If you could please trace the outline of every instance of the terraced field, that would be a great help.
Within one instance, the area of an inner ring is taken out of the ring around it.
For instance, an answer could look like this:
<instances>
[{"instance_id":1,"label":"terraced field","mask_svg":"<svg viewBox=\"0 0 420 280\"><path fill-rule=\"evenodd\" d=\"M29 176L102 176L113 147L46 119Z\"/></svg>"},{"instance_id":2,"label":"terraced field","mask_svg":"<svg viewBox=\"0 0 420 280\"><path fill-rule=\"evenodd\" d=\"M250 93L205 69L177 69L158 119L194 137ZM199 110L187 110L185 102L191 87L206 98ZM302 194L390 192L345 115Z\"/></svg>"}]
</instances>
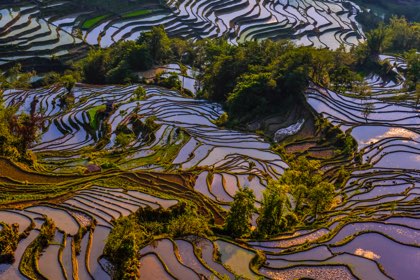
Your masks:
<instances>
[{"instance_id":1,"label":"terraced field","mask_svg":"<svg viewBox=\"0 0 420 280\"><path fill-rule=\"evenodd\" d=\"M42 1L22 1L17 4L0 4L0 65L17 60L27 60L31 58L60 58L64 60L74 60L88 44L106 47L122 40L135 40L143 31L148 31L154 26L163 25L169 35L195 39L226 36L232 43L255 39L293 39L299 44L321 47L337 48L342 44L349 46L358 44L365 37L355 18L360 9L350 2L339 0L259 1L250 0L236 1L186 1L176 0L140 6L134 6L130 12L116 11L111 7L102 6L99 10L89 6L79 5L72 1L53 0L46 3Z\"/></svg>"},{"instance_id":2,"label":"terraced field","mask_svg":"<svg viewBox=\"0 0 420 280\"><path fill-rule=\"evenodd\" d=\"M86 47L82 40L72 35L71 30L62 28L41 15L40 11L36 5L29 5L14 7L10 7L10 4L3 8L0 3L0 66L7 63L19 60L27 60L35 58L33 57L50 59L56 57L60 57L64 59L74 59L83 48Z\"/></svg>"},{"instance_id":3,"label":"terraced field","mask_svg":"<svg viewBox=\"0 0 420 280\"><path fill-rule=\"evenodd\" d=\"M348 131L358 141L359 151L362 155L362 167L355 170L352 163L345 167L353 170L351 177L342 191L343 202L329 214L329 225L320 229L295 233L294 236L286 236L266 242L248 242L253 248L263 250L267 255L267 262L259 271L266 276L281 279L294 279L300 277L310 277L322 279L341 279L416 279L419 270L411 265L411 261L419 262L420 231L418 214L420 150L419 111L414 100L392 102L386 99L399 86L371 79L371 85L375 92L374 97L365 102L351 93L340 95L326 89L312 88L307 93L308 103L317 111L344 130ZM363 113L367 102L372 104L371 113L367 116ZM405 66L399 63L395 70Z\"/></svg>"},{"instance_id":4,"label":"terraced field","mask_svg":"<svg viewBox=\"0 0 420 280\"><path fill-rule=\"evenodd\" d=\"M190 199L204 209L220 223L223 208L228 209L232 197L239 187L248 185L260 200L268 178L278 178L287 166L262 138L252 134L220 129L212 123L223 113L219 105L200 100L182 97L179 93L156 87L147 87L146 99L136 101L132 94L138 86L91 86L79 84L75 90L75 105L66 111L59 108L57 99L66 90L55 88L26 91L10 90L5 93L5 100L8 105L18 104L22 110L28 110L33 102L45 112L48 122L41 142L33 147L46 169L39 173L25 171L9 162L2 162L10 171L0 170L1 188L7 191L24 192L34 197L51 188L56 189L44 203L10 201L0 213L0 221L19 224L20 232L26 231L30 234L19 242L14 265L0 265L0 279L23 279L30 277L21 260L29 253L46 217L53 219L57 226L54 242L43 251L38 263L38 274L49 279L108 279L107 262L101 256L105 240L116 218L128 215L140 207L169 207L177 203L179 199ZM420 156L419 115L414 99L395 102L388 97L399 87L398 83L385 83L374 76L367 79L375 94L368 102L351 93L339 94L317 87L310 88L305 95L312 108L358 140L361 163L325 160L323 169L331 173L342 165L352 172L351 178L343 189L337 191L338 206L326 214L324 228L299 230L264 241L248 240L240 244L221 239L210 240L191 236L177 240L163 239L141 250L141 279L150 279L158 275L160 279L192 279L233 277L237 275L247 279L255 279L261 276L274 279L294 279L304 277L316 279L416 279L419 270L411 264L419 262L420 219L418 206L420 173L418 169ZM140 121L144 122L153 115L157 126L153 136L141 133L131 140L123 154L115 140L120 124L130 125L133 116L141 116ZM88 165L101 166L101 159L107 159L107 164L116 164L121 168L83 174ZM260 268L249 264L262 253L266 258ZM396 60L395 72L406 66L402 60L389 57L382 58ZM297 133L303 125L295 125L297 128L279 130ZM101 149L96 157L92 152L94 147ZM75 238L81 230L83 238ZM367 102L371 110L366 115Z\"/></svg>"},{"instance_id":5,"label":"terraced field","mask_svg":"<svg viewBox=\"0 0 420 280\"><path fill-rule=\"evenodd\" d=\"M42 113L45 122L40 141L32 145L39 162L31 171L0 156L0 230L7 224L18 224L20 237L13 264L0 264L0 279L110 279L110 265L103 256L105 242L117 219L131 214L141 207L168 208L184 200L190 201L217 225L221 225L235 193L246 185L254 191L259 206L269 179L278 179L288 166L267 140L253 133L220 128L214 123L224 111L219 104L184 96L178 92L154 86L145 86L146 96L139 99L134 93L139 85L121 86L98 86L77 84L73 91L75 99L71 106L61 106L61 100L68 90L56 87L27 90L6 90L3 97L7 106L18 106L20 111L36 110ZM277 128L272 140L280 142L286 139L285 150L307 152L310 156L322 159L322 169L333 177L342 166L352 174L346 185L335 193L335 207L323 216L323 225L316 228L301 228L267 240L243 240L235 242L218 235L210 239L192 236L177 239L161 238L141 250L140 279L308 279L418 279L419 271L415 264L420 263L420 212L419 205L420 183L420 112L412 93L402 93L404 78L400 72L407 67L403 59L390 56L380 56L384 60L389 60L399 78L395 81L385 81L375 74L365 78L374 94L368 101L351 92L340 94L313 85L306 91L306 100L315 112L352 136L358 142L358 156L349 160L337 155L327 147L318 147L309 120L295 116L280 124L276 118L269 124ZM248 40L292 38L298 44L333 48L358 44L365 37L355 18L360 9L350 1L334 0L221 1L177 0L137 7L134 12L114 11L108 7L93 9L89 6L79 7L70 1L53 0L0 4L0 66L14 61L47 58L76 59L88 45L109 46L121 40L133 40L156 25L163 25L169 35L195 39L225 36L233 45ZM52 242L36 256L40 236L50 218L56 225ZM131 132L126 144L121 144L120 131ZM188 88L193 90L195 81L189 73ZM169 65L166 69L179 69L178 65ZM289 140L298 134L298 141Z\"/></svg>"},{"instance_id":6,"label":"terraced field","mask_svg":"<svg viewBox=\"0 0 420 280\"><path fill-rule=\"evenodd\" d=\"M56 88L44 89L37 91L10 91L5 93L5 100L8 105L19 104L23 111L35 102L39 108L43 108L48 122L46 131L42 136L42 140L32 148L42 156L42 161L51 173L62 172L73 174L87 159L88 150L94 148L100 138L104 136L101 129L105 124L109 124L108 141L102 144L103 155L117 152L121 149L115 141L117 128L124 124L130 124L131 120L138 115L142 116L140 121L145 122L147 118L154 116L159 127L152 140L140 134L129 145L129 150L119 157L110 158L111 162L117 164L124 169L133 171L142 169L171 171L177 169L188 170L206 170L198 174L198 182L207 182L207 186L198 184L195 188L201 193L222 203L230 202L239 185L249 185L260 196L266 176L277 178L287 166L278 155L270 150L270 145L255 135L220 129L213 123L222 112L219 105L184 97L173 91L151 87L147 88L147 99L143 101L133 100L133 92L138 86L118 87L95 87L80 85L75 91L75 106L66 112L60 110L58 98L66 90ZM99 113L93 114L94 121L89 113L94 108L104 108L115 107L101 118ZM86 149L86 154L80 154L80 149Z\"/></svg>"}]
</instances>

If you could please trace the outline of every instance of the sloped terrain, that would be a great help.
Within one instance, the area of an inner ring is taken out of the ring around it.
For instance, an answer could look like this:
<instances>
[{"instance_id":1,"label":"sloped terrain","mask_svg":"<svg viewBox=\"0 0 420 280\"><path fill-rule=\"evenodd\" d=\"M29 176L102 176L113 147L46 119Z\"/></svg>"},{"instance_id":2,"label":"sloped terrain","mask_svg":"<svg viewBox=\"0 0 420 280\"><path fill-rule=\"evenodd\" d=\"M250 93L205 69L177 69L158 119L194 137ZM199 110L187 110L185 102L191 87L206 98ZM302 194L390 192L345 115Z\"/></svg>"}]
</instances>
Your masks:
<instances>
[{"instance_id":1,"label":"sloped terrain","mask_svg":"<svg viewBox=\"0 0 420 280\"><path fill-rule=\"evenodd\" d=\"M250 0L234 1L170 1L159 3L130 4L126 11L117 3L100 6L89 5L66 1L53 0L48 2L36 1L21 1L17 3L0 4L0 65L19 60L27 60L35 58L48 59L74 60L82 54L81 50L89 45L109 46L121 40L136 40L142 32L148 31L154 26L163 25L170 36L195 39L219 37L227 37L232 43L236 43L254 39L292 39L299 44L336 49L342 44L350 47L358 44L364 37L361 28L355 19L360 10L357 5L342 0L312 1L303 0L295 1L256 1Z\"/></svg>"},{"instance_id":2,"label":"sloped terrain","mask_svg":"<svg viewBox=\"0 0 420 280\"><path fill-rule=\"evenodd\" d=\"M250 186L259 200L269 178L278 178L287 166L262 138L252 134L220 129L212 123L222 112L220 106L205 101L183 97L176 92L154 87L147 87L146 99L135 100L133 93L137 86L96 86L78 85L75 91L75 105L62 111L54 100L66 90L58 88L23 91L10 90L5 93L6 104L18 104L25 111L34 100L42 107L49 121L41 142L35 145L34 149L47 169L42 172L26 171L9 164L9 171L0 174L4 181L4 191L9 194L25 191L35 198L54 189L49 198L35 203L9 201L5 207L20 206L24 210L4 210L0 212L0 220L6 223L18 223L20 231L28 230L29 235L20 241L16 254L17 260L13 265L1 265L1 277L28 278L21 260L36 238L46 217L54 220L57 227L54 242L44 250L38 261L38 274L50 279L68 279L77 274L80 279L108 279L107 262L101 257L105 240L117 218L128 215L140 207L166 208L177 203L179 199L190 199L220 222L221 213L240 186ZM418 262L420 233L418 212L419 162L419 117L414 100L393 102L387 97L399 85L382 82L374 77L367 79L375 94L368 102L351 93L339 94L317 87L310 88L305 95L313 109L353 136L358 142L361 162L328 159L323 161L325 172L332 172L342 165L351 172L351 178L342 190L337 190L338 205L325 216L325 227L288 233L266 241L249 241L239 244L221 239L209 240L192 236L174 240L164 239L142 249L140 270L143 280L158 275L163 279L198 279L202 276L220 278L238 275L248 279L255 279L261 276L274 279L295 279L301 277L325 279L414 279L419 271L410 264ZM155 116L156 128L152 136L140 133L128 143L123 153L115 141L121 124L129 126L132 116L140 116L143 123L150 117ZM96 160L90 151L101 146L100 157L120 167L97 173L73 175ZM261 252L267 259L257 268L250 264ZM371 103L369 113L365 110L367 102ZM403 60L396 68L404 67ZM76 238L80 230L83 238ZM76 253L76 243L81 249ZM299 140L301 146L306 140Z\"/></svg>"}]
</instances>

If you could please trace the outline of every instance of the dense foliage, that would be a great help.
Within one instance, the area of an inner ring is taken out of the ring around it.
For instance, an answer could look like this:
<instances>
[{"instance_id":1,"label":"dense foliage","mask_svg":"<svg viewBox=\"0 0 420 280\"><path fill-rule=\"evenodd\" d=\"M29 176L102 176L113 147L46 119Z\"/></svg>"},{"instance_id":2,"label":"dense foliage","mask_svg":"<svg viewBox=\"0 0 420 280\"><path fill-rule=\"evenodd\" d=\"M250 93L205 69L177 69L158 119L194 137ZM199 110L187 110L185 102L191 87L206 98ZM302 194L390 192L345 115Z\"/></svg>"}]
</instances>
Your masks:
<instances>
[{"instance_id":1,"label":"dense foliage","mask_svg":"<svg viewBox=\"0 0 420 280\"><path fill-rule=\"evenodd\" d=\"M296 218L291 210L288 194L288 186L277 182L271 181L268 184L266 189L263 194L263 199L261 208L259 210L259 217L257 222L258 226L258 234L262 237L267 236L271 236L279 233L287 229L291 226L296 223Z\"/></svg>"},{"instance_id":2,"label":"dense foliage","mask_svg":"<svg viewBox=\"0 0 420 280\"><path fill-rule=\"evenodd\" d=\"M14 261L14 252L17 248L19 239L19 234L18 230L19 226L18 224L9 225L4 223L0 223L0 225L2 228L0 231L0 263L10 263Z\"/></svg>"},{"instance_id":3,"label":"dense foliage","mask_svg":"<svg viewBox=\"0 0 420 280\"><path fill-rule=\"evenodd\" d=\"M165 237L170 237L174 238L178 237L191 235L204 237L211 234L208 219L199 214L198 210L195 206L181 202L174 206L168 209L153 209L149 207L143 208L139 208L137 212L132 215L117 220L110 235L109 236L104 251L104 255L114 264L113 279L137 279L139 271L139 253L140 249L158 238Z\"/></svg>"},{"instance_id":4,"label":"dense foliage","mask_svg":"<svg viewBox=\"0 0 420 280\"><path fill-rule=\"evenodd\" d=\"M34 73L22 73L20 65L19 64L7 71L6 75L0 75L0 156L5 156L15 160L30 162L34 159L28 151L32 144L39 139L41 129L43 128L43 122L41 112L37 112L35 108L37 100L34 100L30 105L30 110L29 114L24 112L18 112L16 107L12 106L6 107L3 102L3 90L11 88L21 88L23 89L31 87L29 81L33 74Z\"/></svg>"},{"instance_id":5,"label":"dense foliage","mask_svg":"<svg viewBox=\"0 0 420 280\"><path fill-rule=\"evenodd\" d=\"M299 47L287 41L274 42L269 40L259 42L253 41L231 46L224 38L192 41L175 38L169 38L162 27L155 27L149 32L142 33L136 42L120 42L107 49L92 49L86 58L74 65L75 73L80 73L82 81L95 84L137 82L141 80L141 72L169 62L178 62L185 73L185 64L199 70L198 80L199 88L198 96L224 104L228 117L227 123L242 123L280 111L284 112L300 103L303 92L310 82L342 92L350 89L356 91L362 80L362 73L375 72L393 78L392 66L379 61L378 55L385 51L402 53L416 48L420 43L420 29L418 24L410 23L404 18L393 17L387 26L382 25L367 33L367 42L348 51L343 47L336 50L318 49L311 47ZM183 91L182 84L177 74L167 75L158 74L153 82L162 86Z\"/></svg>"},{"instance_id":6,"label":"dense foliage","mask_svg":"<svg viewBox=\"0 0 420 280\"><path fill-rule=\"evenodd\" d=\"M367 37L367 42L358 47L362 50L366 45L371 55L377 55L384 52L404 53L413 49L418 49L420 45L420 23L410 23L403 17L391 17L389 24L385 25L382 23L376 28L366 33Z\"/></svg>"},{"instance_id":7,"label":"dense foliage","mask_svg":"<svg viewBox=\"0 0 420 280\"><path fill-rule=\"evenodd\" d=\"M259 237L273 236L282 232L292 229L297 226L302 226L317 218L320 213L329 209L332 205L335 194L335 186L326 180L319 161L313 160L309 160L304 157L300 157L290 163L290 168L285 171L278 181L270 180L263 194L263 198L261 202L261 206L258 210L259 216L257 220L257 229L253 233L251 230L251 219L253 214L258 212L254 205L256 202L252 189L244 188L236 193L227 216L224 231L233 237L246 237L252 235Z\"/></svg>"},{"instance_id":8,"label":"dense foliage","mask_svg":"<svg viewBox=\"0 0 420 280\"><path fill-rule=\"evenodd\" d=\"M229 119L242 122L258 116L263 116L288 107L291 104L300 103L301 94L311 81L326 87L333 86L338 89L349 89L355 79L360 79L353 70L354 58L343 48L333 51L308 47L298 47L286 41L276 42L268 40L261 42L247 42L236 46L229 44L225 39L210 39L194 42L185 40L168 38L162 27L155 27L149 32L143 33L136 42L120 42L107 49L94 49L88 53L87 57L74 65L74 73L80 73L83 82L98 84L111 83L127 83L140 81L141 71L147 70L156 65L160 65L174 61L180 63L185 72L184 64L190 65L201 73L197 78L200 85L199 96L223 103L228 111ZM169 88L183 90L182 85L177 75L157 75L153 83Z\"/></svg>"},{"instance_id":9,"label":"dense foliage","mask_svg":"<svg viewBox=\"0 0 420 280\"><path fill-rule=\"evenodd\" d=\"M292 162L290 168L286 170L280 179L280 183L287 185L294 199L294 210L296 214L302 215L309 213L315 216L321 211L326 209L331 204L334 194L334 185L327 183L323 180L323 173L319 161L311 160L301 157L296 160L297 161Z\"/></svg>"},{"instance_id":10,"label":"dense foliage","mask_svg":"<svg viewBox=\"0 0 420 280\"><path fill-rule=\"evenodd\" d=\"M260 217L258 221L258 233L263 236L278 234L283 231L288 230L300 222L303 224L309 214L314 218L322 211L326 210L331 206L335 193L335 189L334 185L326 181L323 177L323 173L319 161L309 160L303 157L301 157L290 163L290 168L286 170L278 182L270 182L265 192L262 206L260 210Z\"/></svg>"},{"instance_id":11,"label":"dense foliage","mask_svg":"<svg viewBox=\"0 0 420 280\"><path fill-rule=\"evenodd\" d=\"M252 215L255 211L255 196L252 190L248 188L243 188L236 193L228 215L226 219L225 227L225 231L234 237L239 237L250 234L250 224Z\"/></svg>"}]
</instances>

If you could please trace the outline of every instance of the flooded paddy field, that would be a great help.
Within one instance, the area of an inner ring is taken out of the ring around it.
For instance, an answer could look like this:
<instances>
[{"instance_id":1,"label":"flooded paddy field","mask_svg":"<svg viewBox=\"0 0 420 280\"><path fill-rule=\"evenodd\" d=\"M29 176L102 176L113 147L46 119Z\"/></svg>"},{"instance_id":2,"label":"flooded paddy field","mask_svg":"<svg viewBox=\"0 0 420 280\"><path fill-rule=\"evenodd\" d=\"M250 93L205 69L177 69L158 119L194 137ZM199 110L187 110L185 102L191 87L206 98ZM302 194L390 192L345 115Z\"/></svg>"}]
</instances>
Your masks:
<instances>
[{"instance_id":1,"label":"flooded paddy field","mask_svg":"<svg viewBox=\"0 0 420 280\"><path fill-rule=\"evenodd\" d=\"M121 40L136 40L142 32L148 31L154 26L163 25L169 35L197 39L227 36L232 43L240 43L246 40L279 39L291 38L298 44L319 47L337 48L342 44L351 47L364 40L363 30L355 19L361 10L355 3L340 0L316 1L301 0L297 1L256 1L252 0L234 1L203 1L199 0L189 1L170 0L165 3L151 0L149 4L133 3L129 7L107 6L97 9L89 4L81 5L72 1L53 0L46 3L42 1L21 1L13 4L9 3L0 4L0 43L5 47L0 49L0 66L18 60L26 61L34 58L47 59L53 57L70 60L80 55L88 45L98 45L105 48Z\"/></svg>"},{"instance_id":2,"label":"flooded paddy field","mask_svg":"<svg viewBox=\"0 0 420 280\"><path fill-rule=\"evenodd\" d=\"M279 155L271 151L270 144L255 134L222 129L212 124L222 112L221 106L206 101L183 97L179 93L156 87L146 87L147 97L140 101L133 100L132 95L137 86L89 86L81 84L75 88L76 106L68 110L60 110L54 101L65 89L55 88L25 91L10 90L5 93L6 104L18 104L23 111L36 99L36 105L44 108L49 120L40 142L33 147L46 169L40 175L13 167L14 173L0 173L3 178L12 178L16 187L30 189L32 183L19 182L19 173L25 173L23 179L45 187L56 184L68 189L75 180L79 184L72 196L59 198L58 202L25 207L21 210L1 210L0 217L1 222L19 224L19 231L29 230L29 235L19 242L15 264L2 265L0 275L15 275L9 277L26 278L19 270L19 258L35 238L46 216L53 219L57 225L55 243L48 247L39 259L39 273L50 279L66 279L76 273L80 279L109 279L106 261L101 257L106 238L113 226L113 220L130 214L140 207L169 207L178 203L177 196L201 197L201 202L212 210L228 207L236 191L242 186L250 186L260 200L268 178L279 178L287 166ZM410 101L397 104L381 98L387 91L386 86L371 101L375 107L368 117L363 116L363 103L349 94L343 95L319 88L311 88L306 94L308 103L318 112L349 133L357 140L362 159L361 169L350 162L347 167L353 171L350 180L337 194L346 197L329 214L324 228L298 231L266 241L248 241L244 244L235 244L221 239L211 240L192 238L174 240L162 239L155 244L142 249L142 276L158 274L163 278L182 280L185 274L191 279L199 279L201 275L218 278L240 275L247 279L256 279L261 276L276 279L292 279L305 276L317 279L356 279L414 279L419 272L408 263L419 262L420 220L418 213L419 175L419 112ZM140 132L130 143L123 156L111 157L120 150L115 140L118 127L123 123L129 123L132 116L140 116L142 122L153 116L158 127L152 138ZM109 126L107 141L101 145L103 158L120 166L120 170L86 174L82 171L90 164L101 164L85 152L95 147L103 132L100 128L105 124ZM105 182L114 176L135 178L128 191L116 186L111 189ZM72 248L77 231L85 228L79 255ZM263 253L266 259L259 269L249 266L258 251ZM172 175L160 178L161 172L171 173L179 169L190 175ZM93 108L104 111L109 110L107 114L88 113ZM177 189L190 190L191 194L177 194ZM55 181L58 173L63 180ZM351 213L353 219L344 218Z\"/></svg>"},{"instance_id":3,"label":"flooded paddy field","mask_svg":"<svg viewBox=\"0 0 420 280\"><path fill-rule=\"evenodd\" d=\"M104 247L117 219L129 216L140 208L167 209L188 200L213 219L217 226L222 224L236 192L246 186L253 190L259 208L269 181L279 179L289 165L272 147L286 139L288 150L321 159L321 167L327 174L336 174L341 167L350 173L350 178L341 189L336 190L334 207L324 214L322 222L265 240L232 240L218 234L210 238L191 236L176 238L159 237L140 251L140 279L418 279L419 271L415 264L420 263L420 110L413 97L398 101L392 97L403 88L404 76L394 81L386 81L374 74L365 77L373 96L368 101L351 92L339 93L313 85L305 93L306 101L315 115L326 119L357 142L357 157L345 160L327 147L318 145L309 119L296 118L293 123L278 123L275 119L269 124L277 128L272 142L254 132L229 129L215 125L224 111L221 105L156 86L135 84L105 86L78 84L74 87L74 104L69 107L60 106L60 101L68 90L57 86L28 90L5 90L3 97L6 106L17 106L20 112L43 111L44 125L39 141L31 147L39 163L30 170L0 156L0 196L5 203L0 208L0 229L14 223L20 236L13 264L0 264L0 279L111 279L112 266L103 256ZM83 11L73 9L71 1L52 1L40 7L39 3L0 5L0 45L0 65L27 59L76 56L89 45L108 47L121 40L133 40L154 26L163 25L169 35L195 39L225 36L232 44L252 40L292 38L296 44L336 49L342 44L349 47L364 41L364 34L354 17L360 12L358 6L350 2L337 0L255 1L251 0L231 1L167 1L167 7L139 8L135 13L98 11L88 7ZM54 239L36 257L33 253L49 220L55 221ZM397 74L407 66L403 58L380 56L392 64ZM146 91L144 98L136 98L135 91L141 85ZM130 133L131 137L122 146L121 131ZM180 67L175 63L161 68L177 72ZM189 68L188 82L193 90L195 82ZM414 93L400 92L398 94L410 97ZM301 133L305 138L292 138Z\"/></svg>"}]
</instances>

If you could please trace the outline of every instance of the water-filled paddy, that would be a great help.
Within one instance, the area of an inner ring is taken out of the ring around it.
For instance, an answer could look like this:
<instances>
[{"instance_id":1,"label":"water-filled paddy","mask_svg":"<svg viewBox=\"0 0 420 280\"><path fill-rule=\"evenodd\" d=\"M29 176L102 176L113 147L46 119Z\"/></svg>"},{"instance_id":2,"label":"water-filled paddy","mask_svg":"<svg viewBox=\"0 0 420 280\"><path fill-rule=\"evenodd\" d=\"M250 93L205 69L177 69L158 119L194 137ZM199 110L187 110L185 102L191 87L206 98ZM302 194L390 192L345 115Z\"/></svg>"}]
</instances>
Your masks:
<instances>
[{"instance_id":1,"label":"water-filled paddy","mask_svg":"<svg viewBox=\"0 0 420 280\"><path fill-rule=\"evenodd\" d=\"M215 208L220 206L226 209L238 189L249 185L259 201L269 178L277 179L287 166L279 155L271 150L270 143L254 133L234 131L217 127L214 122L223 113L220 105L183 96L176 92L148 86L145 100L132 100L136 86L93 86L80 84L74 88L75 106L65 111L58 104L59 96L66 91L60 88L29 90L7 90L3 97L7 105L19 104L19 111L28 111L33 100L38 99L37 109L42 109L48 119L40 141L33 148L46 168L43 172L51 174L62 172L73 175L82 175L95 157L86 152L91 148L122 170L105 170L80 183L78 177L41 176L18 169L9 169L1 162L0 178L16 180L16 188L28 189L34 187L50 188L78 182L84 190L72 190L72 196L54 203L25 208L25 211L0 211L0 221L18 224L21 233L33 223L35 227L19 242L14 265L0 265L0 279L23 279L18 267L23 254L37 236L46 216L54 220L59 230L67 234L60 254L61 232L55 242L47 247L39 261L40 272L47 278L60 279L76 274L81 279L106 279L110 277L101 258L105 240L112 228L113 220L136 211L138 207L167 208L176 204L181 200L206 196ZM310 89L305 96L314 110L352 135L357 142L364 169L358 170L344 162L330 164L343 165L353 174L343 190L345 200L328 214L329 224L309 230L290 233L271 240L242 242L243 247L221 240L162 239L145 249L141 258L140 274L142 279L199 279L200 275L234 278L234 273L251 279L259 277L250 269L250 263L255 254L251 249L261 250L268 258L258 272L273 279L293 279L307 277L318 279L415 279L417 270L413 263L418 262L420 225L418 211L420 148L418 111L411 102L396 102L382 99L394 95L393 91L402 89L402 81L384 81L379 76L371 75L366 79L373 92L372 100L366 102L349 93L343 95L317 88ZM0 64L31 58L69 57L87 45L109 46L121 40L134 40L143 32L162 23L169 34L189 38L204 38L225 36L234 44L253 39L293 37L297 44L336 48L342 43L349 47L363 41L363 33L355 18L359 11L358 5L340 1L253 1L177 1L168 1L169 10L157 8L149 13L128 18L108 16L100 17L90 10L52 17L44 16L31 5L0 9L0 44L7 46L0 51ZM158 128L150 142L142 133L128 144L129 149L122 154L116 142L118 126L129 122L131 117L139 115L142 121L155 115ZM187 181L178 181L173 178L160 179L161 173L139 178L135 171L191 172ZM110 189L103 186L100 176L116 177L125 171L124 177L129 183ZM74 253L73 237L80 229L89 227L94 221L97 226L83 235L79 256ZM279 131L279 139L297 133L303 126L298 122ZM93 18L100 19L82 32L82 40L72 33L78 25ZM194 73L189 69L183 81L185 87L195 93ZM381 56L396 66L394 72L407 66L403 60L389 56ZM96 146L105 132L101 130L106 123L110 124L109 141L101 146ZM97 118L109 102L118 105L118 109L110 111L107 118ZM66 8L66 1L52 1L51 5ZM179 65L165 65L166 70L179 72ZM345 219L350 213L359 223L350 223ZM372 104L372 112L365 116L364 108ZM321 156L327 154L323 149L310 155ZM201 196L184 196L195 190ZM302 146L310 147L314 142L304 142ZM94 165L111 164L98 160Z\"/></svg>"}]
</instances>

